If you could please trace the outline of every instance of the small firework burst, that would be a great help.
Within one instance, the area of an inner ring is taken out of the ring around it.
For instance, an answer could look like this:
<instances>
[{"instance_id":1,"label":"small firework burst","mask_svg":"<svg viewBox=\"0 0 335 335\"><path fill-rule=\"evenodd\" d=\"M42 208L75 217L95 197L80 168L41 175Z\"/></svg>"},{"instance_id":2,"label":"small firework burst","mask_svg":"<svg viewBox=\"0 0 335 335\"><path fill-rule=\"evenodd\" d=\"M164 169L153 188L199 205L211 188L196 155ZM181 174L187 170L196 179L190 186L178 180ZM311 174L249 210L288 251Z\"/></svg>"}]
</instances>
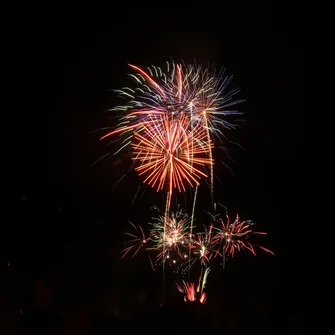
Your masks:
<instances>
[{"instance_id":1,"label":"small firework burst","mask_svg":"<svg viewBox=\"0 0 335 335\"><path fill-rule=\"evenodd\" d=\"M129 222L131 225L133 229L133 233L126 232L125 235L128 236L127 246L122 252L122 260L128 253L132 253L132 258L135 257L139 250L147 244L149 240L150 239L146 237L144 232L141 226L137 226L135 225L131 222Z\"/></svg>"},{"instance_id":2,"label":"small firework burst","mask_svg":"<svg viewBox=\"0 0 335 335\"><path fill-rule=\"evenodd\" d=\"M220 249L228 256L234 257L234 255L244 249L246 249L256 256L256 254L254 246L259 248L273 255L274 253L270 250L258 244L252 244L250 238L251 235L265 235L268 233L262 232L253 231L253 228L255 225L251 220L241 221L239 215L237 214L234 221L231 222L228 215L226 215L226 222L221 218L218 219L221 224L221 228L216 228L217 232L215 237L213 241L214 248L216 248L216 253L220 255Z\"/></svg>"},{"instance_id":3,"label":"small firework burst","mask_svg":"<svg viewBox=\"0 0 335 335\"><path fill-rule=\"evenodd\" d=\"M188 255L187 251L189 247L189 229L190 219L184 212L179 212L175 213L171 212L169 217L161 216L155 218L151 224L152 228L150 232L150 238L153 245L152 249L158 251L157 260L163 261L167 261L173 264L184 262Z\"/></svg>"},{"instance_id":4,"label":"small firework burst","mask_svg":"<svg viewBox=\"0 0 335 335\"><path fill-rule=\"evenodd\" d=\"M210 268L206 268L204 272L202 267L201 273L198 280L198 284L191 282L185 282L184 280L180 286L178 283L176 283L178 291L183 294L184 294L184 301L187 302L193 302L197 301L201 304L204 304L207 300L207 295L204 290L207 282L207 278L210 271Z\"/></svg>"}]
</instances>

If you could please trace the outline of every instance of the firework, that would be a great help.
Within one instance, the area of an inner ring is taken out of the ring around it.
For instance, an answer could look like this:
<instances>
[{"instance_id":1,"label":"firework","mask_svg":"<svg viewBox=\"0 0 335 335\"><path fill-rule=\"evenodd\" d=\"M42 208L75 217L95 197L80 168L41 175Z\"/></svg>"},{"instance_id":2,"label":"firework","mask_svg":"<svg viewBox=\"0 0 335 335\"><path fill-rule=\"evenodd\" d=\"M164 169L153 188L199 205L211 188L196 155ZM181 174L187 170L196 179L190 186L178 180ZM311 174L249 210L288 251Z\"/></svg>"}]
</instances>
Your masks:
<instances>
[{"instance_id":1,"label":"firework","mask_svg":"<svg viewBox=\"0 0 335 335\"><path fill-rule=\"evenodd\" d=\"M198 280L198 284L196 287L196 284L192 282L185 282L184 280L180 286L178 283L176 283L178 291L184 294L184 301L187 302L194 302L198 300L200 304L204 304L207 300L207 296L204 290L207 282L207 278L210 271L210 268L206 268L205 271L201 270L201 273Z\"/></svg>"},{"instance_id":2,"label":"firework","mask_svg":"<svg viewBox=\"0 0 335 335\"><path fill-rule=\"evenodd\" d=\"M213 233L213 225L210 225L209 229L205 228L205 232L198 233L193 236L193 240L192 245L193 253L195 256L193 263L198 260L200 260L201 264L206 267L209 263L213 255L213 243L216 239L216 235L214 234Z\"/></svg>"},{"instance_id":3,"label":"firework","mask_svg":"<svg viewBox=\"0 0 335 335\"><path fill-rule=\"evenodd\" d=\"M211 263L220 255L224 265L226 258L246 249L255 255L257 247L273 255L272 251L252 241L251 235L267 235L263 232L255 232L253 221L240 221L238 214L232 223L227 214L225 220L218 216L211 216L211 224L202 231L193 231L194 216L198 190L201 180L209 177L212 208L215 212L214 193L214 162L213 153L215 137L222 141L225 129L233 129L235 120L227 120L232 115L242 114L232 108L242 100L233 100L239 89L227 91L232 78L225 75L224 71L217 72L213 69L182 64L168 63L165 70L154 66L143 68L129 64L134 73L130 75L136 82L133 88L123 88L117 91L126 103L110 110L121 114L117 128L101 137L117 136L120 141L117 153L126 148L131 150L134 169L146 184L159 191L166 191L165 213L151 221L147 235L142 228L131 223L133 232L126 233L129 239L127 247L123 251L122 259L129 254L136 256L141 249L148 252L151 266L154 267L150 254L154 253L154 260L163 267L163 287L165 282L165 264L176 265L185 273L185 267L189 272L193 264L198 263L201 271L197 285L190 281L176 286L185 295L185 301L198 301L204 304L207 298L204 290ZM179 210L175 214L170 210L172 196L175 191L185 192L188 187L194 188L192 214L190 218Z\"/></svg>"},{"instance_id":4,"label":"firework","mask_svg":"<svg viewBox=\"0 0 335 335\"><path fill-rule=\"evenodd\" d=\"M254 223L250 220L245 221L241 221L239 215L237 214L234 221L232 223L229 217L230 216L226 215L226 222L221 218L218 219L221 224L221 228L217 228L217 232L215 237L213 240L213 249L216 249L215 253L220 255L234 256L238 252L244 249L249 250L252 254L256 256L255 247L257 247L273 255L274 253L270 250L258 244L253 245L249 239L251 235L268 235L264 232L259 232L253 231ZM221 255L220 251L221 249L223 252Z\"/></svg>"},{"instance_id":5,"label":"firework","mask_svg":"<svg viewBox=\"0 0 335 335\"><path fill-rule=\"evenodd\" d=\"M167 218L163 215L161 215L152 219L150 225L151 228L148 234L145 234L142 228L131 223L134 232L125 234L128 238L126 247L122 252L122 258L131 253L133 258L141 249L145 250L151 254L155 254L153 258L156 259L156 264L162 264L167 262L171 265L179 266L187 261L190 237L189 238L190 222L190 218L183 212L180 211L175 213L171 212L169 217Z\"/></svg>"},{"instance_id":6,"label":"firework","mask_svg":"<svg viewBox=\"0 0 335 335\"><path fill-rule=\"evenodd\" d=\"M132 233L126 232L126 237L127 235L129 239L127 242L128 246L122 251L122 258L121 256L122 260L127 254L132 252L132 257L135 257L139 250L143 247L149 242L149 238L146 238L146 237L143 230L141 226L137 226L132 223L133 222L128 222L130 223L132 227L134 232Z\"/></svg>"},{"instance_id":7,"label":"firework","mask_svg":"<svg viewBox=\"0 0 335 335\"><path fill-rule=\"evenodd\" d=\"M238 90L225 91L233 78L225 75L223 70L219 72L198 66L171 63L167 63L166 71L154 66L149 67L145 70L137 66L128 64L136 73L131 75L136 83L135 88L125 88L115 91L125 98L125 104L110 110L121 114L119 123L116 129L104 135L101 139L114 135L121 135L121 145L117 152L127 147L131 147L134 152L134 159L142 164L135 169L140 175L146 174L145 182L161 191L167 182L168 187L166 205L166 216L168 215L172 194L174 188L185 191L185 182L189 185L199 185L199 178L207 176L195 166L210 165L210 179L211 199L213 204L214 185L213 174L212 135L221 136L223 128L230 129L235 127L226 119L228 115L241 114L237 111L230 108L242 101L233 99Z\"/></svg>"},{"instance_id":8,"label":"firework","mask_svg":"<svg viewBox=\"0 0 335 335\"><path fill-rule=\"evenodd\" d=\"M235 257L235 254L244 250L249 250L252 254L256 256L255 247L273 255L275 255L271 250L253 242L252 235L268 235L264 232L253 231L255 225L251 220L241 221L239 216L237 213L235 220L232 223L228 215L226 215L226 222L219 215L211 215L211 223L208 228L204 227L204 231L191 234L192 238L191 242L189 243L190 249L189 261L186 270L189 270L194 264L199 263L202 267L207 268L213 260L220 256L222 260L223 267L225 267L226 257Z\"/></svg>"},{"instance_id":9,"label":"firework","mask_svg":"<svg viewBox=\"0 0 335 335\"><path fill-rule=\"evenodd\" d=\"M190 218L185 214L181 212L174 213L172 212L169 217L161 216L154 218L151 224L152 228L150 232L150 238L153 245L152 250L156 250L158 253L156 257L158 261L168 261L173 264L184 262L188 258L187 252L189 245L189 228Z\"/></svg>"},{"instance_id":10,"label":"firework","mask_svg":"<svg viewBox=\"0 0 335 335\"><path fill-rule=\"evenodd\" d=\"M199 179L208 176L198 168L203 168L206 164L210 165L214 162L206 156L208 147L204 145L204 139L206 139L206 133L203 128L198 127L191 133L186 131L189 123L186 118L182 118L177 121L165 119L161 128L154 124L150 124L145 125L143 134L135 133L135 141L132 143L134 155L133 161L140 163L140 165L134 169L141 175L146 175L144 182L153 187L157 187L157 191L162 190L165 185L168 185L168 193L170 196L167 202L167 206L170 207L170 201L173 189L177 188L180 191L186 191L185 182L192 186L195 184L199 185Z\"/></svg>"},{"instance_id":11,"label":"firework","mask_svg":"<svg viewBox=\"0 0 335 335\"><path fill-rule=\"evenodd\" d=\"M272 251L258 244L254 243L251 238L252 235L266 235L266 233L252 230L255 225L251 220L241 221L237 214L233 223L227 214L225 222L221 217L215 217L215 222L218 226L212 224L207 228L202 231L191 234L191 223L193 218L188 217L186 213L179 211L175 213L171 212L169 216L161 215L152 219L150 232L146 235L142 228L131 223L132 227L135 232L126 234L129 238L128 245L123 251L123 259L130 251L135 256L141 248L156 253L155 257L157 262L163 263L167 261L171 264L178 265L178 269L188 269L196 263L200 263L201 267L208 268L211 262L219 256L225 261L226 257L234 257L236 253L240 252L245 249L256 255L255 247L273 255Z\"/></svg>"},{"instance_id":12,"label":"firework","mask_svg":"<svg viewBox=\"0 0 335 335\"><path fill-rule=\"evenodd\" d=\"M226 76L224 69L217 73L214 69L210 70L201 66L197 66L168 63L165 71L158 67L152 66L144 70L139 67L129 64L136 74L129 74L135 81L135 88L126 87L115 91L126 101L124 105L113 107L111 111L122 114L117 129L104 135L101 139L117 134L124 134L128 140L124 142L122 148L130 144L133 131L142 132L144 124L159 123L166 118L176 118L186 116L190 121L190 129L196 125L200 125L216 135L222 134L222 128L231 129L235 126L225 118L230 115L242 114L230 108L243 100L232 100L240 89L226 90L232 79L232 76Z\"/></svg>"}]
</instances>

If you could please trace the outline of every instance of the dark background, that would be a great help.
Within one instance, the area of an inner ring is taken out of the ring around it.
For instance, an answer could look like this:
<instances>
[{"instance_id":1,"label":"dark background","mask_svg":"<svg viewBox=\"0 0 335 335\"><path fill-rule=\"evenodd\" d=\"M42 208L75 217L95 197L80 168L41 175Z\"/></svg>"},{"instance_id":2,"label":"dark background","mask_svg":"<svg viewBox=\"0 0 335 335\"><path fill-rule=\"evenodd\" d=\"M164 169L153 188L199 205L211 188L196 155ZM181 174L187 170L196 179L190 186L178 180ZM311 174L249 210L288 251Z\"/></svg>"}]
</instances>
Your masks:
<instances>
[{"instance_id":1,"label":"dark background","mask_svg":"<svg viewBox=\"0 0 335 335\"><path fill-rule=\"evenodd\" d=\"M52 331L62 333L73 324L76 333L97 333L96 326L114 308L109 305L127 304L136 292L143 291L150 297L157 297L161 284L160 275L152 273L146 258L120 261L120 251L123 245L122 232L128 228L128 219L144 226L152 214L151 205L163 206L164 201L150 188L130 206L141 180L132 172L112 191L113 186L130 167L129 159L121 157L102 160L91 166L100 157L115 148L97 139L105 132L92 132L103 127L117 125L107 109L119 102L111 89L129 85L127 62L143 66L151 64L162 65L171 58L177 61L208 63L226 67L229 74L234 74L233 86L242 88L241 97L247 100L239 106L245 121L238 130L227 132L227 147L234 162L230 161L219 151L215 160L227 163L231 171L222 164L217 163L216 174L221 180L215 184L216 200L227 206L232 216L237 212L244 218L256 221L258 229L269 232L261 244L276 252L274 257L260 251L256 257L241 253L234 262L229 262L225 271L214 269L210 275L208 303L233 312L251 324L261 314L266 316L254 326L254 333L274 333L280 324L282 334L293 328L297 332L303 325L302 294L302 223L300 215L304 205L302 155L304 141L302 109L304 101L302 39L293 12L287 8L259 2L247 5L236 2L221 8L192 6L189 10L162 3L146 8L99 7L50 8L22 29L19 48L25 55L18 77L15 97L23 103L19 114L22 140L17 145L13 169L16 175L9 192L12 203L4 209L9 221L2 234L1 277L5 331L24 329L35 331L57 324ZM51 303L36 307L40 291L49 293ZM199 194L199 212L206 208L207 190ZM45 319L32 311L37 310L51 311ZM243 149L230 142L238 142Z\"/></svg>"}]
</instances>

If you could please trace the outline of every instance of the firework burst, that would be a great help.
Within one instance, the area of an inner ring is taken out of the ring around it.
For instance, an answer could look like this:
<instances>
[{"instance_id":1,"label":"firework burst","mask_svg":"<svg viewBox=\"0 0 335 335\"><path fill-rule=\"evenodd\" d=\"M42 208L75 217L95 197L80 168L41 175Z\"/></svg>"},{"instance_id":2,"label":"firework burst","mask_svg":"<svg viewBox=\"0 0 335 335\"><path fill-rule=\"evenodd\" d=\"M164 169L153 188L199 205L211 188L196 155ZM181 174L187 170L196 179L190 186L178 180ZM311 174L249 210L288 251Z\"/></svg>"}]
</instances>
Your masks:
<instances>
[{"instance_id":1,"label":"firework burst","mask_svg":"<svg viewBox=\"0 0 335 335\"><path fill-rule=\"evenodd\" d=\"M122 251L122 260L128 253L132 253L132 257L135 257L139 250L143 247L149 242L149 238L146 238L145 234L141 226L137 226L132 223L133 222L129 222L131 225L133 229L133 233L126 232L125 234L129 239L127 242L128 246Z\"/></svg>"},{"instance_id":2,"label":"firework burst","mask_svg":"<svg viewBox=\"0 0 335 335\"><path fill-rule=\"evenodd\" d=\"M204 304L207 300L207 295L204 291L207 282L207 278L209 274L210 270L210 268L206 268L204 272L202 268L198 281L198 284L191 282L186 282L184 280L180 286L178 283L176 283L178 291L183 294L184 294L184 301L187 302L193 302L197 301L201 304Z\"/></svg>"},{"instance_id":3,"label":"firework burst","mask_svg":"<svg viewBox=\"0 0 335 335\"><path fill-rule=\"evenodd\" d=\"M159 67L152 66L145 69L129 64L136 74L129 74L135 81L135 88L126 87L115 91L126 101L124 105L113 107L111 111L122 114L117 129L104 135L102 139L115 134L121 134L126 135L127 140L123 142L122 149L130 144L133 131L142 132L144 124L160 123L166 118L176 118L186 116L190 121L190 129L196 125L200 125L216 135L222 134L222 128L233 129L234 125L225 118L230 115L242 114L231 108L243 100L234 100L234 96L238 93L240 89L227 90L233 76L226 76L224 70L217 72L200 66L184 65L167 62L166 70L164 71Z\"/></svg>"},{"instance_id":4,"label":"firework burst","mask_svg":"<svg viewBox=\"0 0 335 335\"><path fill-rule=\"evenodd\" d=\"M218 219L221 224L221 228L217 228L217 232L215 237L213 241L213 246L216 250L216 254L223 256L224 254L228 256L234 257L234 255L244 249L249 250L252 254L256 256L255 247L257 247L273 255L274 253L270 250L258 244L252 244L250 240L250 235L268 235L264 232L259 232L253 231L254 223L250 220L245 221L241 221L239 215L237 214L234 221L231 222L229 217L230 216L226 215L226 222L221 218ZM224 251L221 255L220 250Z\"/></svg>"},{"instance_id":5,"label":"firework burst","mask_svg":"<svg viewBox=\"0 0 335 335\"><path fill-rule=\"evenodd\" d=\"M195 256L192 263L197 262L195 261L200 260L201 265L207 267L213 255L213 242L216 238L215 231L213 231L214 226L210 225L208 229L205 228L204 231L193 235L192 245L193 255Z\"/></svg>"},{"instance_id":6,"label":"firework burst","mask_svg":"<svg viewBox=\"0 0 335 335\"><path fill-rule=\"evenodd\" d=\"M126 246L122 252L122 258L131 253L134 258L141 249L146 250L150 255L154 254L153 257L149 256L151 265L153 266L152 259L156 259L155 264L163 264L167 262L171 265L181 266L188 258L188 254L190 239L189 231L190 229L190 218L183 212L180 211L175 213L171 212L167 218L163 215L153 218L149 224L151 228L148 234L145 234L142 228L130 222L133 232L129 233L126 233L127 238Z\"/></svg>"},{"instance_id":7,"label":"firework burst","mask_svg":"<svg viewBox=\"0 0 335 335\"><path fill-rule=\"evenodd\" d=\"M152 228L150 234L150 238L153 245L152 250L158 251L157 258L158 261L168 261L173 264L184 262L188 258L187 252L189 245L189 228L190 218L185 214L180 211L175 214L171 212L169 217L161 216L157 218L153 219L153 223L151 223Z\"/></svg>"},{"instance_id":8,"label":"firework burst","mask_svg":"<svg viewBox=\"0 0 335 335\"><path fill-rule=\"evenodd\" d=\"M192 218L188 217L186 213L179 211L175 213L171 212L169 216L161 215L152 219L150 224L151 228L149 233L145 234L142 228L131 223L132 227L135 232L126 234L129 238L127 247L123 251L123 259L128 253L132 253L133 257L138 253L141 248L155 254L156 263L162 264L166 262L177 267L176 269L184 273L197 263L203 268L208 268L213 261L219 256L222 258L224 264L227 257L233 257L243 250L247 250L256 256L255 247L273 255L272 251L254 242L251 237L254 235L266 235L265 232L254 231L255 224L251 220L241 221L239 215L236 215L235 220L231 221L228 215L226 215L226 221L216 215L214 223L202 231L191 234L190 231Z\"/></svg>"},{"instance_id":9,"label":"firework burst","mask_svg":"<svg viewBox=\"0 0 335 335\"><path fill-rule=\"evenodd\" d=\"M187 129L189 122L186 118L181 118L177 121L165 119L160 127L153 123L149 124L143 126L143 134L135 132L135 140L132 144L134 156L133 160L141 164L134 169L141 175L146 175L144 182L153 187L157 187L157 191L162 190L165 185L169 185L169 192L176 188L180 191L186 192L185 182L192 186L195 184L199 185L199 181L201 177L208 177L205 173L199 169L214 163L208 156L208 147L205 143L206 139L206 133L203 128L198 127L192 132L188 132ZM211 142L209 148L213 148Z\"/></svg>"}]
</instances>

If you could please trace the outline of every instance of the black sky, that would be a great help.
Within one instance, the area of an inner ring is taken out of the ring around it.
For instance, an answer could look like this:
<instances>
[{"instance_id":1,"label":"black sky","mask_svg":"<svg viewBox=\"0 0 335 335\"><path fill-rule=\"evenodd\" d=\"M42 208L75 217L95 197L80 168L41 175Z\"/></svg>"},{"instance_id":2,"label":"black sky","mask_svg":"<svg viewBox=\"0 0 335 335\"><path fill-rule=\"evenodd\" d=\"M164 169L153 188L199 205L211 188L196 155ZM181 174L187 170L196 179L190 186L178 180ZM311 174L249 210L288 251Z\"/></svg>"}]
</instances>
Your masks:
<instances>
[{"instance_id":1,"label":"black sky","mask_svg":"<svg viewBox=\"0 0 335 335\"><path fill-rule=\"evenodd\" d=\"M6 255L23 268L32 268L38 273L65 263L75 263L74 267L101 282L109 280L118 272L118 252L122 245L122 232L128 220L140 220L143 225L150 214L149 207L154 204L162 206L162 201L153 190L147 190L143 198L136 201L133 207L129 206L140 182L136 175L130 175L112 192L113 185L129 166L121 160L116 167L114 160L103 160L90 168L91 163L109 151L105 142L98 141L99 133L89 133L95 130L115 124L106 110L118 101L110 90L129 84L127 62L145 66L151 64L160 65L171 58L177 61L212 63L226 67L228 73L235 74L233 84L240 87L247 101L240 106L246 121L240 129L227 133L229 140L240 143L243 149L227 144L236 163L228 163L233 173L219 163L216 172L223 184L216 184L217 200L230 208L231 213L238 212L246 218L251 218L270 235L262 241L277 254L272 258L264 253L252 260L245 255L244 271L237 266L233 267L229 276L236 272L244 277L250 286L263 290L263 296L269 294L295 304L299 301L301 273L302 245L300 214L304 201L302 188L303 102L303 63L299 35L290 14L283 21L280 14L287 11L262 2L246 6L236 2L220 9L209 6L184 10L165 4L160 4L163 8L116 8L112 6L101 8L52 9L36 26L32 34L23 41L22 47L30 45L27 66L30 62L28 86L35 92L28 97L30 113L21 116L31 131L22 145L21 163L25 166L15 194L18 208L14 213L15 225L9 228L10 239ZM132 276L139 270L129 270ZM199 201L205 201L205 193Z\"/></svg>"}]
</instances>

